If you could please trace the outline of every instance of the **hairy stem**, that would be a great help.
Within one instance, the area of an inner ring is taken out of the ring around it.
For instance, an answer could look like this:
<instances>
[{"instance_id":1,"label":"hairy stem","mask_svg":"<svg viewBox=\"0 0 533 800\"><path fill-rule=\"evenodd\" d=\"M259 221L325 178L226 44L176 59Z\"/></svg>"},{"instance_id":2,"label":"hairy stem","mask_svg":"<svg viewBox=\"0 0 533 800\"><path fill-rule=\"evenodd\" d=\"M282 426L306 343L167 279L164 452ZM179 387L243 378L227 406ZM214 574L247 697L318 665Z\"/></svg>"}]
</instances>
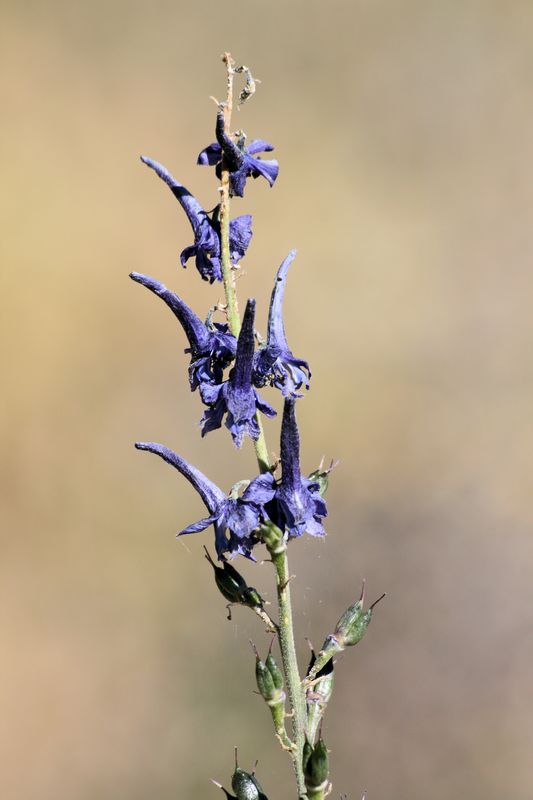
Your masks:
<instances>
[{"instance_id":1,"label":"hairy stem","mask_svg":"<svg viewBox=\"0 0 533 800\"><path fill-rule=\"evenodd\" d=\"M235 271L231 263L229 231L230 219L230 174L223 156L222 162L220 194L220 224L221 246L221 266L226 303L226 307L229 329L234 336L238 337L241 327L235 281ZM230 127L233 104L233 82L235 71L235 63L230 53L225 52L222 58L227 70L227 94L224 106L224 125L227 135L231 133ZM257 411L256 418L260 433L258 438L254 445L260 471L264 473L270 470L270 461L261 419Z\"/></svg>"},{"instance_id":2,"label":"hairy stem","mask_svg":"<svg viewBox=\"0 0 533 800\"><path fill-rule=\"evenodd\" d=\"M302 761L305 737L306 711L305 699L300 678L295 648L290 591L290 578L286 544L282 543L268 548L276 571L277 581L277 591L279 611L278 634L284 672L292 714L293 741L294 745L291 755L296 776L299 798L305 797L306 793Z\"/></svg>"},{"instance_id":3,"label":"hairy stem","mask_svg":"<svg viewBox=\"0 0 533 800\"><path fill-rule=\"evenodd\" d=\"M221 266L226 302L227 317L230 330L237 338L241 326L236 292L234 271L230 257L229 227L230 223L230 174L223 155L221 169L220 204L221 260ZM223 110L225 130L229 135L233 100L234 62L230 54L226 52L222 57L227 69L227 95Z\"/></svg>"}]
</instances>

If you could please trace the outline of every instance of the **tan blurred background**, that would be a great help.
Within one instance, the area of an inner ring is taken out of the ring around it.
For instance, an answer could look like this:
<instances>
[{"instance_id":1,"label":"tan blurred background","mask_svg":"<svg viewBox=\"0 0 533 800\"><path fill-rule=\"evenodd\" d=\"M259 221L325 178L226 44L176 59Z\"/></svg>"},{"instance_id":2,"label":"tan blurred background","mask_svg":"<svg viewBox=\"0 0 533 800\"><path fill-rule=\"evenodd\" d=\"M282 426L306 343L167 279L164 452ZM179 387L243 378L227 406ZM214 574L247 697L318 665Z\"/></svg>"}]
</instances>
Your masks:
<instances>
[{"instance_id":1,"label":"tan blurred background","mask_svg":"<svg viewBox=\"0 0 533 800\"><path fill-rule=\"evenodd\" d=\"M250 447L238 453L220 430L201 441L196 425L202 410L185 385L184 337L164 306L127 278L129 270L147 271L173 287L203 314L221 293L178 265L178 252L192 241L184 216L166 188L137 160L141 151L160 160L211 208L217 195L211 171L194 166L198 150L213 139L214 109L208 95L222 95L225 76L218 56L227 47L262 80L258 95L235 118L235 124L274 143L282 169L274 190L257 180L233 210L255 214L255 232L239 289L258 298L263 326L274 270L291 246L300 250L287 287L286 324L293 351L313 363L313 389L299 406L304 469L310 471L323 453L341 460L329 493L328 540L302 539L291 548L300 653L307 660L305 635L318 645L367 577L370 600L388 591L363 644L343 657L324 737L332 750L334 793L377 800L529 800L533 796L532 583L533 230L533 7L530 2L396 2L186 3L181 0L65 2L3 2L0 44L2 267L2 495L0 717L0 795L7 800L218 800L211 776L229 783L233 744L239 745L243 767L260 758L259 775L271 800L293 797L290 766L274 742L265 710L255 694L249 637L266 648L267 638L253 616L238 608L230 624L200 549L212 532L176 542L174 532L204 512L190 485L153 457L133 451L135 438L160 440L178 450L224 487L255 472ZM240 562L249 579L272 598L271 570ZM267 424L271 449L277 449L277 422Z\"/></svg>"}]
</instances>

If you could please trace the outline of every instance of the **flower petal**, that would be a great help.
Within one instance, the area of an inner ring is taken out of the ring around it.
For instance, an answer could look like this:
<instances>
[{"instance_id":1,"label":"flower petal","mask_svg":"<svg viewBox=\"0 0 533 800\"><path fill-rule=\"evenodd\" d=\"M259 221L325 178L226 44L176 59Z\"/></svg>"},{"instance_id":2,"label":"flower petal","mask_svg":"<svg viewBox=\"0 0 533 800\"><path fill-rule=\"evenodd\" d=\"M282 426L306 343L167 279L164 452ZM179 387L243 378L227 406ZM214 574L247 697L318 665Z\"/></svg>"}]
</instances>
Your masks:
<instances>
[{"instance_id":1,"label":"flower petal","mask_svg":"<svg viewBox=\"0 0 533 800\"><path fill-rule=\"evenodd\" d=\"M200 495L204 503L212 515L217 512L221 504L226 501L226 497L224 493L201 472L164 445L152 442L136 442L135 447L140 450L144 450L158 455L165 461L175 468L187 479Z\"/></svg>"},{"instance_id":2,"label":"flower petal","mask_svg":"<svg viewBox=\"0 0 533 800\"><path fill-rule=\"evenodd\" d=\"M279 163L275 160L264 160L259 158L249 157L248 164L252 177L255 178L262 176L266 179L271 187L272 187L278 176L279 172Z\"/></svg>"},{"instance_id":3,"label":"flower petal","mask_svg":"<svg viewBox=\"0 0 533 800\"><path fill-rule=\"evenodd\" d=\"M197 160L197 165L215 166L221 159L222 150L220 144L215 142L203 149L199 154Z\"/></svg>"},{"instance_id":4,"label":"flower petal","mask_svg":"<svg viewBox=\"0 0 533 800\"><path fill-rule=\"evenodd\" d=\"M251 481L242 496L242 500L246 502L252 502L262 506L271 501L274 497L276 490L276 483L274 477L271 472L267 472L260 475Z\"/></svg>"},{"instance_id":5,"label":"flower petal","mask_svg":"<svg viewBox=\"0 0 533 800\"><path fill-rule=\"evenodd\" d=\"M267 345L274 345L282 350L289 350L284 329L283 314L283 304L286 281L289 269L296 255L296 250L292 249L279 267L276 277L270 303L268 321L268 332Z\"/></svg>"},{"instance_id":6,"label":"flower petal","mask_svg":"<svg viewBox=\"0 0 533 800\"><path fill-rule=\"evenodd\" d=\"M299 456L300 446L299 434L295 414L295 399L285 399L281 430L280 453L282 472L281 482L283 486L290 490L291 488L295 489L299 487L301 483L301 476Z\"/></svg>"},{"instance_id":7,"label":"flower petal","mask_svg":"<svg viewBox=\"0 0 533 800\"><path fill-rule=\"evenodd\" d=\"M230 221L229 231L230 247L230 253L232 261L236 263L243 258L250 243L252 236L252 216L248 214L237 217Z\"/></svg>"},{"instance_id":8,"label":"flower petal","mask_svg":"<svg viewBox=\"0 0 533 800\"><path fill-rule=\"evenodd\" d=\"M161 298L171 310L182 326L190 345L190 352L194 355L207 351L210 343L210 334L205 325L182 299L157 280L145 275L133 271L130 276L133 280L142 285Z\"/></svg>"},{"instance_id":9,"label":"flower petal","mask_svg":"<svg viewBox=\"0 0 533 800\"><path fill-rule=\"evenodd\" d=\"M247 151L250 155L254 155L260 152L269 152L274 150L274 146L264 140L259 139L255 139L246 147Z\"/></svg>"},{"instance_id":10,"label":"flower petal","mask_svg":"<svg viewBox=\"0 0 533 800\"><path fill-rule=\"evenodd\" d=\"M185 528L180 531L177 536L185 535L193 533L201 532L207 528L216 521L218 517L215 513L210 516L203 518L197 522L191 524Z\"/></svg>"},{"instance_id":11,"label":"flower petal","mask_svg":"<svg viewBox=\"0 0 533 800\"><path fill-rule=\"evenodd\" d=\"M222 281L222 276L219 257L215 256L210 256L202 246L198 246L196 249L196 255L195 264L203 280L209 281L211 284L216 280Z\"/></svg>"},{"instance_id":12,"label":"flower petal","mask_svg":"<svg viewBox=\"0 0 533 800\"><path fill-rule=\"evenodd\" d=\"M207 216L205 211L196 199L183 185L178 182L162 164L146 156L141 156L141 161L156 172L159 178L167 184L178 201L184 210L195 233L196 234L200 225Z\"/></svg>"},{"instance_id":13,"label":"flower petal","mask_svg":"<svg viewBox=\"0 0 533 800\"><path fill-rule=\"evenodd\" d=\"M243 389L251 391L251 381L252 367L254 352L254 334L255 300L248 299L238 339L235 365L230 376L230 383L234 389Z\"/></svg>"},{"instance_id":14,"label":"flower petal","mask_svg":"<svg viewBox=\"0 0 533 800\"><path fill-rule=\"evenodd\" d=\"M277 416L276 410L265 401L261 397L258 392L254 390L255 399L257 408L260 411L266 416L270 418Z\"/></svg>"}]
</instances>

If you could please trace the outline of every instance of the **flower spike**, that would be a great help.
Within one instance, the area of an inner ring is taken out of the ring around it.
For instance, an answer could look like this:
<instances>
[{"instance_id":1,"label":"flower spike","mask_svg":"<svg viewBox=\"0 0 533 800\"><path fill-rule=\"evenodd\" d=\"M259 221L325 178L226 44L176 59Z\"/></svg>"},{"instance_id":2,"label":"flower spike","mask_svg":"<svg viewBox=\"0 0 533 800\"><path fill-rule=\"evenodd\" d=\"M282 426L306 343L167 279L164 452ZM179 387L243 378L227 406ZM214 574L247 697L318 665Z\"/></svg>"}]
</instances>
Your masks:
<instances>
[{"instance_id":1,"label":"flower spike","mask_svg":"<svg viewBox=\"0 0 533 800\"><path fill-rule=\"evenodd\" d=\"M281 390L284 397L300 397L299 390L303 384L308 390L311 374L308 362L294 357L287 343L282 314L283 302L286 280L289 268L296 254L296 250L291 250L278 270L271 298L268 322L268 337L266 345L257 354L254 366L254 385L263 386L267 382Z\"/></svg>"},{"instance_id":2,"label":"flower spike","mask_svg":"<svg viewBox=\"0 0 533 800\"><path fill-rule=\"evenodd\" d=\"M165 167L156 161L145 156L141 156L141 161L149 167L167 184L185 212L193 230L194 236L194 245L185 248L180 255L181 264L184 268L188 259L194 256L197 269L203 279L212 283L216 280L222 281L220 258L221 249L220 240L220 227L218 219L218 206L211 218L191 193L171 175ZM230 226L230 252L232 263L237 264L244 256L252 235L251 224L252 220L251 215L243 215L231 221Z\"/></svg>"}]
</instances>

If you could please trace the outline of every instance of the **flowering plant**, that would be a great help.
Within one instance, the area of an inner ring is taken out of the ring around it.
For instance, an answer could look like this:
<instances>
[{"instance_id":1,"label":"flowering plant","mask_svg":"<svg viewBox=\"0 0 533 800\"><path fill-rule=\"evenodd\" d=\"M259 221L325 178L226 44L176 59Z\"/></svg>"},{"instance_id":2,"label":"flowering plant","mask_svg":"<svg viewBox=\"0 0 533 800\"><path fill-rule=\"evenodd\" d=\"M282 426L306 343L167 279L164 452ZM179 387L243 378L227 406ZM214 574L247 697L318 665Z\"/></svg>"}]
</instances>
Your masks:
<instances>
[{"instance_id":1,"label":"flowering plant","mask_svg":"<svg viewBox=\"0 0 533 800\"><path fill-rule=\"evenodd\" d=\"M246 252L252 236L252 217L246 214L230 219L230 199L244 196L248 178L264 177L272 188L279 174L278 161L257 155L275 149L267 142L255 139L247 146L244 132L230 132L235 74L245 74L245 85L238 98L241 105L255 92L255 83L248 67L237 67L229 52L222 57L227 69L227 97L217 105L215 141L200 152L197 164L214 167L220 183L220 200L213 211L206 212L193 195L158 162L143 156L141 160L169 187L191 223L195 243L184 248L179 259L185 268L192 257L203 280L223 282L225 297L225 322L213 322L211 313L204 322L179 296L151 277L133 272L130 277L163 300L182 326L189 345L184 351L190 355L188 375L191 392L197 390L205 409L200 422L202 437L225 424L238 448L248 436L255 446L259 475L235 485L228 495L189 462L159 442L136 442L136 448L158 455L189 481L204 502L208 515L184 527L177 536L201 532L213 525L218 566L205 547L206 558L213 568L216 584L229 605L240 604L253 610L279 641L281 666L277 663L270 647L264 661L256 650L256 685L271 714L276 737L293 762L298 797L321 800L331 791L328 752L322 736L322 720L333 690L335 654L360 642L370 623L375 604L364 610L364 585L359 599L343 613L333 632L327 636L319 653L314 654L302 681L295 650L287 553L289 543L307 533L318 538L325 536L324 521L328 513L325 497L332 465L324 470L322 463L311 475L302 474L296 404L310 385L311 371L307 361L293 355L286 338L283 320L283 300L289 269L297 253L291 250L278 269L271 294L266 339L256 348L255 299L248 299L241 322L237 301L235 271ZM265 545L276 573L278 616L276 622L268 615L261 594L249 586L232 562L238 554L256 562L255 550L261 544ZM275 417L276 412L257 391L268 384L281 392L283 399L279 463L271 463L260 416ZM267 800L254 774L246 772L236 764L232 779L233 795L223 788L228 800ZM291 718L290 733L285 723Z\"/></svg>"}]
</instances>

